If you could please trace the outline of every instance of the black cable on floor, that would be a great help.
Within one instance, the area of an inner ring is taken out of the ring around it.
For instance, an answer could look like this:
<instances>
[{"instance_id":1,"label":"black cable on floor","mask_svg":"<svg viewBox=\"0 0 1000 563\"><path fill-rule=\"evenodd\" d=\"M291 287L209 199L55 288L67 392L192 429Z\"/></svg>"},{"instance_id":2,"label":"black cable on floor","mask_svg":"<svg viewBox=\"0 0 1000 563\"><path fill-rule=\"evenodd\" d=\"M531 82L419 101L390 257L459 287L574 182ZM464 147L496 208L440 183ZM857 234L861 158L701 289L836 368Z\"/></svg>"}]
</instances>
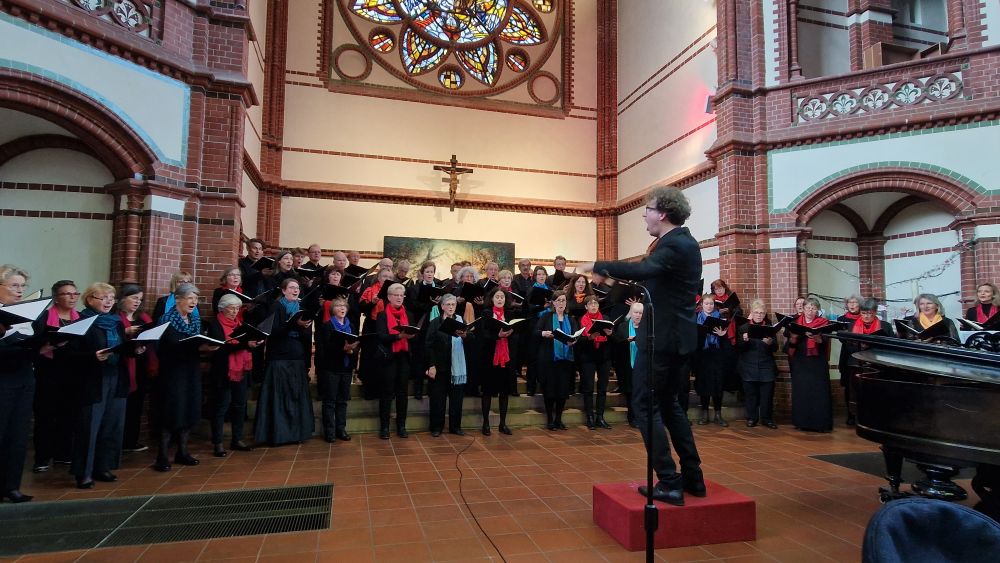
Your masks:
<instances>
[{"instance_id":1,"label":"black cable on floor","mask_svg":"<svg viewBox=\"0 0 1000 563\"><path fill-rule=\"evenodd\" d=\"M459 483L459 490L462 501L479 529L492 545L502 561L505 563L507 562L499 548L492 539L490 535L485 531L470 506L464 495L462 484L464 478L464 474L460 467L459 461L462 454L466 451L476 442L477 438L473 437L466 447L461 450L456 454L455 467L458 471L460 476Z\"/></svg>"}]
</instances>

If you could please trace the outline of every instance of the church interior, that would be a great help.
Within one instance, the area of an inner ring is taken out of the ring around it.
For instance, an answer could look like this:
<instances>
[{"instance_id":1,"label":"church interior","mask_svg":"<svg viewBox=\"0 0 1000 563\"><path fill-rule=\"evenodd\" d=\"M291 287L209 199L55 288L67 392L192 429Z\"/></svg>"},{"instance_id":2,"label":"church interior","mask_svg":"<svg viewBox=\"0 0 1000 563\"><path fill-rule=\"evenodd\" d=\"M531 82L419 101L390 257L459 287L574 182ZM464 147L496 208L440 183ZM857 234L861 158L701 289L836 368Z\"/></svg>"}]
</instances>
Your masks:
<instances>
[{"instance_id":1,"label":"church interior","mask_svg":"<svg viewBox=\"0 0 1000 563\"><path fill-rule=\"evenodd\" d=\"M201 315L211 317L210 291L258 238L267 252L319 245L324 266L339 252L357 251L365 269L384 258L388 237L490 242L514 245L508 270L525 258L553 273L557 255L568 264L643 258L650 240L642 222L648 193L659 185L679 188L692 206L686 225L700 246L704 284L720 278L747 303L760 298L770 312L793 312L799 296L814 296L830 319L843 314L848 296L876 298L883 321L914 314L917 295L934 294L947 317L962 317L983 283L1000 281L1000 94L1000 2L986 0L0 0L0 261L30 272L31 291L71 278L81 291L95 281L144 287L146 309L169 290L174 272L189 271L201 293ZM430 436L426 422L413 422L409 439L378 440L374 410L355 393L347 423L355 439L330 445L321 439L212 459L206 428L196 429L192 449L203 463L156 474L152 452L124 454L117 482L77 491L61 472L32 473L29 460L22 486L38 503L334 483L326 528L230 537L101 546L10 556L0 561L631 561L644 555L626 550L594 523L592 494L595 483L645 478L645 451L639 433L626 425L623 402L611 397L610 431L590 431L573 415L568 433L546 432L530 397L511 397L513 436ZM657 549L659 561L860 561L867 522L880 509L879 487L884 485L880 448L848 427L835 341L829 371L835 423L832 432L804 433L793 430L791 377L781 351L774 393L776 429L743 426L739 399L727 392L725 410L740 424L693 426L707 479L752 498L756 504L755 540ZM824 461L823 456L875 455L879 466L869 472ZM462 257L447 255L437 259L438 278ZM426 417L425 399L411 399L410 416ZM967 490L971 473L955 478Z\"/></svg>"}]
</instances>

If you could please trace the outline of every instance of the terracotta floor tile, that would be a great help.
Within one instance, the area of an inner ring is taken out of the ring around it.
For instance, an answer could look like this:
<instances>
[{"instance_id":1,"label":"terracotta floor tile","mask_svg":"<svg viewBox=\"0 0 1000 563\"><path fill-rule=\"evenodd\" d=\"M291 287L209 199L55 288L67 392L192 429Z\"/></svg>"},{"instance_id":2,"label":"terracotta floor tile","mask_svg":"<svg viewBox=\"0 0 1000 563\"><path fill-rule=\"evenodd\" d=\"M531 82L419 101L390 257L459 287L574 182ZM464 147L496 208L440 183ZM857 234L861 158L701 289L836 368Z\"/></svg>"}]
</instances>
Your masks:
<instances>
[{"instance_id":1,"label":"terracotta floor tile","mask_svg":"<svg viewBox=\"0 0 1000 563\"><path fill-rule=\"evenodd\" d=\"M284 534L269 535L265 538L260 552L261 556L296 553L304 553L315 552L318 539L318 532L312 531L308 532L299 532Z\"/></svg>"},{"instance_id":2,"label":"terracotta floor tile","mask_svg":"<svg viewBox=\"0 0 1000 563\"><path fill-rule=\"evenodd\" d=\"M472 559L483 558L488 556L487 550L482 547L477 541L471 541L468 539L452 539L429 542L428 545L433 561L467 561Z\"/></svg>"},{"instance_id":3,"label":"terracotta floor tile","mask_svg":"<svg viewBox=\"0 0 1000 563\"><path fill-rule=\"evenodd\" d=\"M525 531L528 535L541 551L546 553L551 556L551 552L570 550L577 550L588 544L575 531L568 529L548 529L550 530Z\"/></svg>"},{"instance_id":4,"label":"terracotta floor tile","mask_svg":"<svg viewBox=\"0 0 1000 563\"><path fill-rule=\"evenodd\" d=\"M382 545L374 547L374 559L380 563L418 563L429 562L433 560L427 544L422 542L417 543L408 543L392 545Z\"/></svg>"},{"instance_id":5,"label":"terracotta floor tile","mask_svg":"<svg viewBox=\"0 0 1000 563\"><path fill-rule=\"evenodd\" d=\"M187 561L197 561L199 557L207 545L207 540L203 541L184 542L150 545L140 558L139 561L146 563L167 563Z\"/></svg>"},{"instance_id":6,"label":"terracotta floor tile","mask_svg":"<svg viewBox=\"0 0 1000 563\"><path fill-rule=\"evenodd\" d=\"M199 560L202 561L207 560L226 559L240 557L252 557L256 558L259 554L265 538L265 536L245 536L247 537L224 538L209 540L200 555Z\"/></svg>"},{"instance_id":7,"label":"terracotta floor tile","mask_svg":"<svg viewBox=\"0 0 1000 563\"><path fill-rule=\"evenodd\" d=\"M329 563L375 563L373 548L367 547L363 548L356 548L327 551L320 551L317 555L316 562Z\"/></svg>"},{"instance_id":8,"label":"terracotta floor tile","mask_svg":"<svg viewBox=\"0 0 1000 563\"><path fill-rule=\"evenodd\" d=\"M538 547L530 538L527 534L521 533L514 533L512 534L504 534L491 536L493 542L505 557L509 554L513 555L525 553L538 552Z\"/></svg>"},{"instance_id":9,"label":"terracotta floor tile","mask_svg":"<svg viewBox=\"0 0 1000 563\"><path fill-rule=\"evenodd\" d=\"M422 529L419 524L405 524L401 525L388 526L373 528L373 545L380 546L395 544L418 542L424 541Z\"/></svg>"},{"instance_id":10,"label":"terracotta floor tile","mask_svg":"<svg viewBox=\"0 0 1000 563\"><path fill-rule=\"evenodd\" d=\"M415 524L419 522L416 510L409 508L401 508L390 510L374 510L369 513L373 527L408 524Z\"/></svg>"}]
</instances>

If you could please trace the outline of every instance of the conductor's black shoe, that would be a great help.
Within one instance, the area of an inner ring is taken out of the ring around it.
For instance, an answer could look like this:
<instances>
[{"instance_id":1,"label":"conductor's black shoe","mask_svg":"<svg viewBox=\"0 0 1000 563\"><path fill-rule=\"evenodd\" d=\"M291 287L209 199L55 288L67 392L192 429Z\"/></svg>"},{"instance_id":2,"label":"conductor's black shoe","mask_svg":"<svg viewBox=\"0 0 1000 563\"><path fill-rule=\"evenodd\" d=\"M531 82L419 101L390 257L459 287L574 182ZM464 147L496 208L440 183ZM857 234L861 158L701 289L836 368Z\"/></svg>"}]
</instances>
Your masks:
<instances>
[{"instance_id":1,"label":"conductor's black shoe","mask_svg":"<svg viewBox=\"0 0 1000 563\"><path fill-rule=\"evenodd\" d=\"M339 431L341 432L337 432L336 436L338 440L345 441L351 441L351 436L345 431Z\"/></svg>"},{"instance_id":2,"label":"conductor's black shoe","mask_svg":"<svg viewBox=\"0 0 1000 563\"><path fill-rule=\"evenodd\" d=\"M389 433L388 429L381 429L379 432L379 438L383 440L389 440Z\"/></svg>"},{"instance_id":3,"label":"conductor's black shoe","mask_svg":"<svg viewBox=\"0 0 1000 563\"><path fill-rule=\"evenodd\" d=\"M178 453L174 459L174 463L188 466L192 466L199 465L200 461L189 454L182 454L184 455Z\"/></svg>"},{"instance_id":4,"label":"conductor's black shoe","mask_svg":"<svg viewBox=\"0 0 1000 563\"><path fill-rule=\"evenodd\" d=\"M4 498L8 499L15 504L27 502L31 501L35 497L23 493L18 490L12 490L7 492L0 496L0 498Z\"/></svg>"},{"instance_id":5,"label":"conductor's black shoe","mask_svg":"<svg viewBox=\"0 0 1000 563\"><path fill-rule=\"evenodd\" d=\"M667 503L676 506L684 506L683 490L679 489L670 489L668 485L663 481L659 481L653 488L652 496L653 500ZM645 497L647 496L647 486L640 486L638 489L639 493Z\"/></svg>"},{"instance_id":6,"label":"conductor's black shoe","mask_svg":"<svg viewBox=\"0 0 1000 563\"><path fill-rule=\"evenodd\" d=\"M105 482L115 482L118 480L117 476L109 471L104 471L93 474L93 479L98 481Z\"/></svg>"},{"instance_id":7,"label":"conductor's black shoe","mask_svg":"<svg viewBox=\"0 0 1000 563\"><path fill-rule=\"evenodd\" d=\"M171 471L172 467L168 460L164 458L158 458L152 467L155 471L162 472L167 472Z\"/></svg>"},{"instance_id":8,"label":"conductor's black shoe","mask_svg":"<svg viewBox=\"0 0 1000 563\"><path fill-rule=\"evenodd\" d=\"M611 429L611 427L602 416L596 419L596 426L603 429Z\"/></svg>"},{"instance_id":9,"label":"conductor's black shoe","mask_svg":"<svg viewBox=\"0 0 1000 563\"><path fill-rule=\"evenodd\" d=\"M79 480L78 478L76 487L79 489L90 489L94 488L95 484L93 480Z\"/></svg>"},{"instance_id":10,"label":"conductor's black shoe","mask_svg":"<svg viewBox=\"0 0 1000 563\"><path fill-rule=\"evenodd\" d=\"M757 421L752 419L747 419L746 424L747 427L750 428L757 426Z\"/></svg>"},{"instance_id":11,"label":"conductor's black shoe","mask_svg":"<svg viewBox=\"0 0 1000 563\"><path fill-rule=\"evenodd\" d=\"M405 427L400 427L398 428L397 429L397 433L398 437L403 438L407 438L408 436L408 432Z\"/></svg>"},{"instance_id":12,"label":"conductor's black shoe","mask_svg":"<svg viewBox=\"0 0 1000 563\"><path fill-rule=\"evenodd\" d=\"M438 430L434 430L432 431L431 432L431 436L437 438L435 437L440 437L441 433L442 432Z\"/></svg>"},{"instance_id":13,"label":"conductor's black shoe","mask_svg":"<svg viewBox=\"0 0 1000 563\"><path fill-rule=\"evenodd\" d=\"M683 485L683 491L697 497L705 497L707 494L707 490L703 480L699 480L697 481L685 481Z\"/></svg>"},{"instance_id":14,"label":"conductor's black shoe","mask_svg":"<svg viewBox=\"0 0 1000 563\"><path fill-rule=\"evenodd\" d=\"M465 432L460 428L458 428L450 430L450 433L460 436L464 436Z\"/></svg>"},{"instance_id":15,"label":"conductor's black shoe","mask_svg":"<svg viewBox=\"0 0 1000 563\"><path fill-rule=\"evenodd\" d=\"M505 424L501 424L498 429L502 433L506 435L512 435L512 432L510 428Z\"/></svg>"}]
</instances>

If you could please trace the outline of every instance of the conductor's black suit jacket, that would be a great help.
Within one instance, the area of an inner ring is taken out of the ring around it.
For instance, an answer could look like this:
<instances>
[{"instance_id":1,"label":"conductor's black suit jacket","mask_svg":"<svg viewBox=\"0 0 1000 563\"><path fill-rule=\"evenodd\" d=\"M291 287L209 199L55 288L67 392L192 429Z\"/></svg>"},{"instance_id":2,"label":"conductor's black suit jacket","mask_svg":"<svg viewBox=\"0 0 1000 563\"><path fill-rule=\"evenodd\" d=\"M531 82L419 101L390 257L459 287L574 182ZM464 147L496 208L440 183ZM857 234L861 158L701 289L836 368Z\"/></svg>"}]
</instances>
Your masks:
<instances>
[{"instance_id":1,"label":"conductor's black suit jacket","mask_svg":"<svg viewBox=\"0 0 1000 563\"><path fill-rule=\"evenodd\" d=\"M702 261L699 246L687 227L676 227L661 237L656 243L650 254L639 262L601 261L595 263L594 271L618 278L636 281L646 287L653 305L654 345L654 369L656 374L665 374L668 370L664 362L676 361L677 357L692 353L696 349L697 329L695 318L695 297L701 291ZM636 338L640 359L647 348L647 331L650 324L648 305L638 329Z\"/></svg>"}]
</instances>

